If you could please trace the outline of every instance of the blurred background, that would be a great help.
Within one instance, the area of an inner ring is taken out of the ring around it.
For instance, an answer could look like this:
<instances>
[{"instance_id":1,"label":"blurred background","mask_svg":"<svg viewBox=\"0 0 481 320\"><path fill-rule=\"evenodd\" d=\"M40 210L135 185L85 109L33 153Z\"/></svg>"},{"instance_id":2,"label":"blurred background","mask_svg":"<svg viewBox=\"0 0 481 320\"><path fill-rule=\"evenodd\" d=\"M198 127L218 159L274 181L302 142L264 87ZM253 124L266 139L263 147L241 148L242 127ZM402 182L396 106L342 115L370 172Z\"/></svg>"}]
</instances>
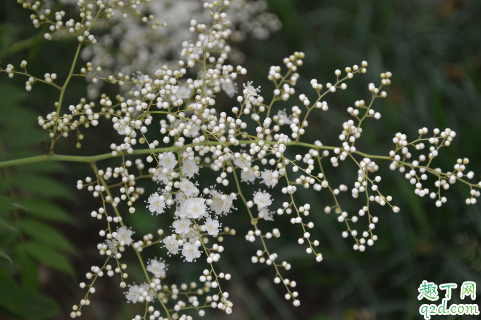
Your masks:
<instances>
[{"instance_id":1,"label":"blurred background","mask_svg":"<svg viewBox=\"0 0 481 320\"><path fill-rule=\"evenodd\" d=\"M380 121L367 121L358 149L371 154L388 155L396 131L415 139L419 128L450 128L458 133L452 145L441 152L435 165L449 172L459 157L467 157L478 181L481 173L480 133L481 111L481 1L455 0L334 1L268 0L268 11L275 14L282 23L282 29L272 33L267 40L247 39L237 45L246 58L242 65L249 70L247 80L255 79L265 93L272 91L266 76L270 65L282 65L282 58L301 50L306 56L296 91L314 97L309 81L314 78L324 84L335 80L334 70L369 61L368 73L348 82L348 90L327 96L330 110L312 119L307 140L319 139L325 144L337 144L342 122L348 119L346 108L359 99L369 100L368 83L378 81L380 72L391 71L393 75L387 99L375 101L374 108L383 115ZM375 230L380 240L363 253L352 250L352 239L341 238L342 227L332 215L326 215L321 208L332 203L328 193L299 192L298 201L310 203L312 216L316 226L311 233L321 244L324 261L319 264L296 243L301 230L293 230L288 217L276 217L276 225L284 236L269 243L270 248L293 265L286 277L297 281L302 306L295 308L284 297L284 288L274 285L272 268L249 262L258 247L240 239L249 228L249 219L243 219L242 207L223 221L224 225L236 225L237 236L225 239L226 253L218 265L233 276L227 288L235 305L234 313L228 317L221 313L208 311L205 319L283 319L328 320L421 319L418 310L422 302L417 300L419 286L424 279L439 284L474 281L481 285L481 204L466 206L469 189L457 184L443 193L449 200L442 208L436 208L432 200L417 197L412 187L400 173L388 171L388 163L379 163L382 180L380 187L384 194L391 194L402 212L396 214L384 207L372 206L380 221ZM102 263L96 249L102 225L90 218L89 213L100 205L86 192L75 190L76 181L92 173L88 166L60 163L41 163L0 170L0 193L15 199L31 211L0 211L0 216L18 228L18 233L0 229L0 246L13 260L0 259L0 319L67 319L73 305L83 298L85 292L77 287L91 267ZM44 116L52 110L57 92L38 83L28 95L24 89L26 79L19 76L9 80L5 74L0 74L0 161L44 154L40 143L50 139L36 124L38 115ZM27 59L29 73L40 76L47 72L57 72L62 78L76 47L75 42L67 38L49 42L42 41L42 33L32 27L29 14L14 1L1 1L0 6L0 59L3 69L8 62L18 66L21 60ZM116 280L104 278L97 282L91 305L84 309L83 319L130 319L144 307L127 305ZM109 131L85 131L85 143L80 151L75 148L75 137L60 141L56 152L63 154L93 155L106 152L114 134ZM196 280L204 265L180 263L167 258L169 264L168 277L179 282ZM140 208L138 212L126 218L140 236L162 226L162 220L151 216ZM351 187L356 172L341 165L339 170L330 168L332 184L344 183ZM68 91L68 104L75 103L85 95L85 80L77 80ZM346 211L358 210L362 203L351 199L349 191L341 200ZM133 263L128 267L132 279L140 279L140 269ZM461 303L458 288L450 303ZM295 99L279 108L289 108L299 102Z\"/></svg>"}]
</instances>

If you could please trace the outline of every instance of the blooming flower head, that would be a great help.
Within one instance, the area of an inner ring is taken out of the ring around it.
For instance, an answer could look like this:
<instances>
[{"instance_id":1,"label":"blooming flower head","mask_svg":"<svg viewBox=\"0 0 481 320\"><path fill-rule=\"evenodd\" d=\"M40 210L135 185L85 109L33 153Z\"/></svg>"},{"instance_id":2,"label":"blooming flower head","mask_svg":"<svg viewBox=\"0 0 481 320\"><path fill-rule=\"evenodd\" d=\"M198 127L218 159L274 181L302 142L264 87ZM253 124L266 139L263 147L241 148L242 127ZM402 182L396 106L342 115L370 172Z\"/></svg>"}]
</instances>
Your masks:
<instances>
[{"instance_id":1,"label":"blooming flower head","mask_svg":"<svg viewBox=\"0 0 481 320\"><path fill-rule=\"evenodd\" d=\"M189 98L192 90L190 89L186 86L181 86L178 91L177 90L176 96L181 99L186 100Z\"/></svg>"},{"instance_id":2,"label":"blooming flower head","mask_svg":"<svg viewBox=\"0 0 481 320\"><path fill-rule=\"evenodd\" d=\"M264 180L262 181L266 186L270 187L274 187L278 183L278 179L279 175L278 171L266 170L264 170L261 174L261 178Z\"/></svg>"},{"instance_id":3,"label":"blooming flower head","mask_svg":"<svg viewBox=\"0 0 481 320\"><path fill-rule=\"evenodd\" d=\"M279 110L277 114L277 115L279 118L279 123L280 125L284 125L284 124L288 125L292 123L292 116L288 116L285 110Z\"/></svg>"},{"instance_id":4,"label":"blooming flower head","mask_svg":"<svg viewBox=\"0 0 481 320\"><path fill-rule=\"evenodd\" d=\"M182 255L185 257L185 261L190 262L194 261L195 259L200 257L201 253L198 248L200 245L200 241L196 241L195 243L188 242L184 243L182 251Z\"/></svg>"},{"instance_id":5,"label":"blooming flower head","mask_svg":"<svg viewBox=\"0 0 481 320\"><path fill-rule=\"evenodd\" d=\"M219 81L221 81L221 87L224 91L229 97L233 97L237 92L237 84L233 81L230 79L223 79L223 78Z\"/></svg>"},{"instance_id":6,"label":"blooming flower head","mask_svg":"<svg viewBox=\"0 0 481 320\"><path fill-rule=\"evenodd\" d=\"M178 162L177 161L176 156L172 153L174 152L164 152L159 155L159 165L166 169L171 170L173 170L176 166Z\"/></svg>"},{"instance_id":7,"label":"blooming flower head","mask_svg":"<svg viewBox=\"0 0 481 320\"><path fill-rule=\"evenodd\" d=\"M163 174L161 170L159 170L155 173L154 174L153 181L156 181L161 182L164 184L168 184L172 177L171 175L168 175L164 173Z\"/></svg>"},{"instance_id":8,"label":"blooming flower head","mask_svg":"<svg viewBox=\"0 0 481 320\"><path fill-rule=\"evenodd\" d=\"M259 209L265 208L271 205L272 203L271 196L269 193L261 191L259 191L254 194L254 200L253 198L254 203L258 206Z\"/></svg>"},{"instance_id":9,"label":"blooming flower head","mask_svg":"<svg viewBox=\"0 0 481 320\"><path fill-rule=\"evenodd\" d=\"M116 121L113 126L114 129L117 130L118 134L121 135L128 135L131 133L131 129L129 126L130 119L129 118L123 119L118 120L118 118L113 118L113 121Z\"/></svg>"},{"instance_id":10,"label":"blooming flower head","mask_svg":"<svg viewBox=\"0 0 481 320\"><path fill-rule=\"evenodd\" d=\"M237 199L236 198L236 195L232 193L233 194L227 195L223 194L215 190L210 190L210 194L212 198L212 202L210 205L210 207L217 215L226 214L230 212L233 205L233 200Z\"/></svg>"},{"instance_id":11,"label":"blooming flower head","mask_svg":"<svg viewBox=\"0 0 481 320\"><path fill-rule=\"evenodd\" d=\"M157 194L159 193L153 193L148 199L149 206L148 207L149 211L152 213L160 214L164 212L165 204L165 200L164 196Z\"/></svg>"},{"instance_id":12,"label":"blooming flower head","mask_svg":"<svg viewBox=\"0 0 481 320\"><path fill-rule=\"evenodd\" d=\"M163 240L164 245L165 247L169 252L169 254L177 254L179 250L179 244L175 236L173 235L166 237Z\"/></svg>"},{"instance_id":13,"label":"blooming flower head","mask_svg":"<svg viewBox=\"0 0 481 320\"><path fill-rule=\"evenodd\" d=\"M122 244L122 243L127 246L128 246L132 243L132 239L131 237L134 232L131 230L125 227L121 227L119 228L118 228L116 232L117 232L116 240Z\"/></svg>"},{"instance_id":14,"label":"blooming flower head","mask_svg":"<svg viewBox=\"0 0 481 320\"><path fill-rule=\"evenodd\" d=\"M259 211L258 216L263 219L267 221L274 221L272 212L270 212L265 206L264 208L260 208Z\"/></svg>"},{"instance_id":15,"label":"blooming flower head","mask_svg":"<svg viewBox=\"0 0 481 320\"><path fill-rule=\"evenodd\" d=\"M245 159L241 157L239 158L234 159L233 163L241 169L244 169L246 167L251 167L251 161Z\"/></svg>"},{"instance_id":16,"label":"blooming flower head","mask_svg":"<svg viewBox=\"0 0 481 320\"><path fill-rule=\"evenodd\" d=\"M125 292L126 297L129 303L130 302L135 303L137 302L139 297L140 297L140 293L139 289L140 289L138 285L132 285L134 286L129 286L129 291L127 292Z\"/></svg>"},{"instance_id":17,"label":"blooming flower head","mask_svg":"<svg viewBox=\"0 0 481 320\"><path fill-rule=\"evenodd\" d=\"M160 258L159 260L153 259L150 260L148 264L146 269L150 272L157 278L165 278L166 274L166 265L164 261Z\"/></svg>"},{"instance_id":18,"label":"blooming flower head","mask_svg":"<svg viewBox=\"0 0 481 320\"><path fill-rule=\"evenodd\" d=\"M178 219L180 220L175 220L172 225L175 229L175 232L180 235L187 234L191 230L190 225L191 227L191 221L188 219Z\"/></svg>"},{"instance_id":19,"label":"blooming flower head","mask_svg":"<svg viewBox=\"0 0 481 320\"><path fill-rule=\"evenodd\" d=\"M203 217L207 214L206 209L205 200L201 198L192 198L185 200L185 201L181 207L181 212L180 217L184 214L187 218L194 219L198 219Z\"/></svg>"},{"instance_id":20,"label":"blooming flower head","mask_svg":"<svg viewBox=\"0 0 481 320\"><path fill-rule=\"evenodd\" d=\"M189 120L189 121L186 122L186 127L183 132L185 136L193 138L197 137L199 134L200 127L196 124Z\"/></svg>"},{"instance_id":21,"label":"blooming flower head","mask_svg":"<svg viewBox=\"0 0 481 320\"><path fill-rule=\"evenodd\" d=\"M218 234L220 225L217 219L211 219L210 217L208 218L207 218L205 223L203 226L206 232L210 235L216 237Z\"/></svg>"},{"instance_id":22,"label":"blooming flower head","mask_svg":"<svg viewBox=\"0 0 481 320\"><path fill-rule=\"evenodd\" d=\"M241 181L244 182L249 183L249 182L253 183L254 182L256 178L254 170L250 167L246 167L242 170L241 175Z\"/></svg>"},{"instance_id":23,"label":"blooming flower head","mask_svg":"<svg viewBox=\"0 0 481 320\"><path fill-rule=\"evenodd\" d=\"M260 91L260 87L256 88L255 89L252 85L252 81L248 81L246 86L245 82L243 85L244 87L243 93L246 98L252 97L256 97Z\"/></svg>"},{"instance_id":24,"label":"blooming flower head","mask_svg":"<svg viewBox=\"0 0 481 320\"><path fill-rule=\"evenodd\" d=\"M185 194L185 196L189 197L197 195L199 192L198 188L195 187L194 183L185 178L183 178L179 186L180 190Z\"/></svg>"},{"instance_id":25,"label":"blooming flower head","mask_svg":"<svg viewBox=\"0 0 481 320\"><path fill-rule=\"evenodd\" d=\"M182 172L186 178L191 178L196 174L198 174L199 170L199 168L195 160L186 160L184 161L183 162L182 168Z\"/></svg>"}]
</instances>

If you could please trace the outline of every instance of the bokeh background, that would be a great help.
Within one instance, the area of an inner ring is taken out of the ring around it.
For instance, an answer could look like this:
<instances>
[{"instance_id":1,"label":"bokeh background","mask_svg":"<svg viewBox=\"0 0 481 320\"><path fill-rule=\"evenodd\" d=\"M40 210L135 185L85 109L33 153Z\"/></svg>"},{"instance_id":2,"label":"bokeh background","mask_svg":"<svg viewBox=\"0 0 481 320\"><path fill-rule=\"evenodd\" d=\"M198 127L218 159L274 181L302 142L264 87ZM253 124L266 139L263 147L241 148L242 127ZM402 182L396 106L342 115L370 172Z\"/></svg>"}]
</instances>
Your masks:
<instances>
[{"instance_id":1,"label":"bokeh background","mask_svg":"<svg viewBox=\"0 0 481 320\"><path fill-rule=\"evenodd\" d=\"M268 0L269 11L276 13L284 27L266 40L247 40L238 45L247 58L242 64L250 71L246 80L255 79L265 93L271 90L266 76L270 65L281 65L282 59L296 51L303 51L306 56L296 92L312 96L309 81L314 78L323 83L335 80L334 71L368 60L368 73L349 82L348 90L328 96L330 110L313 120L308 136L328 144L335 144L343 121L348 120L346 108L356 100L369 98L367 83L378 81L380 72L391 71L393 76L387 99L377 101L374 108L382 113L381 121L368 121L358 149L373 154L387 155L392 146L391 139L397 131L414 138L419 128L449 127L458 133L454 143L437 157L438 166L449 172L459 157L468 157L477 180L481 173L480 132L481 113L481 2L465 0L324 1L292 0ZM297 281L302 305L296 309L284 300L282 288L273 284L273 271L265 266L251 264L250 257L257 249L256 245L239 240L250 226L238 203L239 211L225 219L224 225L235 225L239 236L225 240L226 253L219 266L234 275L227 288L235 305L235 312L229 317L217 312L208 312L205 319L289 319L328 320L420 319L417 289L423 280L440 283L474 281L481 285L481 204L467 206L464 201L470 191L459 184L444 193L449 201L441 208L435 208L433 201L415 196L412 188L401 174L389 171L385 162L381 169L383 193L392 195L402 212L395 214L383 207L373 207L380 221L376 229L379 241L363 253L352 250L352 240L341 238L342 227L333 216L324 214L321 209L332 201L327 193L321 197L309 191L300 193L297 200L311 203L313 219L316 225L311 234L320 241L325 261L318 263L297 244L299 230L293 230L287 217L275 219L284 237L269 244L281 258L289 260L293 267L286 276ZM76 181L90 174L89 166L60 163L44 163L7 169L0 171L0 193L16 199L31 211L0 211L0 216L16 226L21 232L15 233L0 229L0 246L12 257L13 263L0 259L0 319L67 319L72 305L78 303L85 293L77 286L91 266L102 264L96 249L100 224L89 217L89 212L99 206L87 193L75 190ZM43 154L40 141L48 141L48 137L36 124L36 117L51 111L56 92L38 84L28 95L24 90L25 79L19 76L10 79L0 74L0 160ZM29 72L39 75L55 71L62 77L61 70L67 70L76 43L68 39L46 42L30 24L27 13L14 1L0 1L0 57L2 68L9 62L17 66L22 59L29 60ZM127 306L115 280L105 278L99 281L90 306L84 310L84 319L130 319L143 308ZM59 144L58 153L92 155L106 152L109 139L116 139L110 131L85 132L85 141L94 140L78 151L70 137ZM180 282L195 280L204 266L200 264L184 264L171 260L168 276ZM162 220L141 211L127 218L139 235L161 228ZM332 180L350 185L355 178L355 171L341 167L331 172ZM76 103L85 93L83 79L68 89L69 103ZM341 199L346 210L356 210L362 204L348 195ZM133 263L129 268L132 279L140 279L139 270ZM461 303L457 289L450 303ZM294 101L279 107L290 108ZM17 313L22 303L24 314Z\"/></svg>"}]
</instances>

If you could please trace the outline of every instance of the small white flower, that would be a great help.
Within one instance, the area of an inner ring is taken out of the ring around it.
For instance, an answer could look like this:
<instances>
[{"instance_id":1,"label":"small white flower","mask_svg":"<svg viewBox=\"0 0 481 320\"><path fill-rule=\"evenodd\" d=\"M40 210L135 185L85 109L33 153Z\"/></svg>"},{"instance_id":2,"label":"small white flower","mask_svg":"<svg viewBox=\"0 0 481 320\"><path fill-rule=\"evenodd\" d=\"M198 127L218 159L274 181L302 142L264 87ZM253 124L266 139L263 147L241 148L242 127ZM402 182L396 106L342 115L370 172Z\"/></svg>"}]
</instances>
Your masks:
<instances>
[{"instance_id":1,"label":"small white flower","mask_svg":"<svg viewBox=\"0 0 481 320\"><path fill-rule=\"evenodd\" d=\"M177 254L179 251L179 244L174 235L170 235L172 236L165 237L163 241L164 244L166 249L168 250L170 254Z\"/></svg>"},{"instance_id":2,"label":"small white flower","mask_svg":"<svg viewBox=\"0 0 481 320\"><path fill-rule=\"evenodd\" d=\"M186 234L190 232L191 228L190 229L191 223L192 222L188 219L178 219L180 220L175 220L172 225L175 229L175 232L180 235Z\"/></svg>"},{"instance_id":3,"label":"small white flower","mask_svg":"<svg viewBox=\"0 0 481 320\"><path fill-rule=\"evenodd\" d=\"M180 190L186 195L184 196L190 197L198 194L199 192L199 191L192 182L187 179L183 178L179 186Z\"/></svg>"},{"instance_id":4,"label":"small white flower","mask_svg":"<svg viewBox=\"0 0 481 320\"><path fill-rule=\"evenodd\" d=\"M131 129L129 126L130 119L128 118L124 119L121 119L114 123L113 128L117 131L119 135L130 135L131 131ZM118 118L114 118L112 119L116 119Z\"/></svg>"},{"instance_id":5,"label":"small white flower","mask_svg":"<svg viewBox=\"0 0 481 320\"><path fill-rule=\"evenodd\" d=\"M182 253L182 254L185 258L185 261L190 262L191 262L197 258L199 258L201 254L196 245L192 243L188 242L184 243Z\"/></svg>"},{"instance_id":6,"label":"small white flower","mask_svg":"<svg viewBox=\"0 0 481 320\"><path fill-rule=\"evenodd\" d=\"M164 196L157 194L159 193L154 193L148 198L148 202L149 204L148 208L151 213L155 213L160 214L164 212L165 204L165 200Z\"/></svg>"},{"instance_id":7,"label":"small white flower","mask_svg":"<svg viewBox=\"0 0 481 320\"><path fill-rule=\"evenodd\" d=\"M269 187L273 187L278 184L278 179L279 175L278 171L266 170L264 170L261 174L261 176L263 180L262 182L267 186Z\"/></svg>"},{"instance_id":8,"label":"small white flower","mask_svg":"<svg viewBox=\"0 0 481 320\"><path fill-rule=\"evenodd\" d=\"M199 134L200 127L196 124L195 125L192 121L188 121L187 123L186 121L186 129L184 130L184 134L185 136L194 138L198 136Z\"/></svg>"},{"instance_id":9,"label":"small white flower","mask_svg":"<svg viewBox=\"0 0 481 320\"><path fill-rule=\"evenodd\" d=\"M273 221L273 213L271 212L266 208L260 208L259 211L259 215L258 213L259 218L261 218L267 221Z\"/></svg>"},{"instance_id":10,"label":"small white flower","mask_svg":"<svg viewBox=\"0 0 481 320\"><path fill-rule=\"evenodd\" d=\"M236 83L230 79L223 79L223 78L219 81L221 81L221 87L224 92L230 97L232 97L238 92Z\"/></svg>"},{"instance_id":11,"label":"small white flower","mask_svg":"<svg viewBox=\"0 0 481 320\"><path fill-rule=\"evenodd\" d=\"M153 259L150 260L148 264L146 269L150 272L157 278L165 278L166 274L166 265L164 261L160 258L159 260Z\"/></svg>"},{"instance_id":12,"label":"small white flower","mask_svg":"<svg viewBox=\"0 0 481 320\"><path fill-rule=\"evenodd\" d=\"M256 177L253 169L249 167L247 170L247 171L242 170L241 175L241 181L243 182L247 182L247 183L251 182L253 183L255 181Z\"/></svg>"},{"instance_id":13,"label":"small white flower","mask_svg":"<svg viewBox=\"0 0 481 320\"><path fill-rule=\"evenodd\" d=\"M161 172L156 172L153 177L153 181L159 181L163 183L164 184L168 184L171 179L172 179L171 175L168 175Z\"/></svg>"},{"instance_id":14,"label":"small white flower","mask_svg":"<svg viewBox=\"0 0 481 320\"><path fill-rule=\"evenodd\" d=\"M186 217L192 219L198 219L203 217L206 215L206 211L205 200L201 198L190 198L185 201L181 207L181 211L184 211L179 215L185 214Z\"/></svg>"},{"instance_id":15,"label":"small white flower","mask_svg":"<svg viewBox=\"0 0 481 320\"><path fill-rule=\"evenodd\" d=\"M155 295L155 294L154 290L150 287L148 283L143 283L143 284L139 286L139 291L141 295L145 297L144 292L147 292L147 294L150 298L151 300Z\"/></svg>"},{"instance_id":16,"label":"small white flower","mask_svg":"<svg viewBox=\"0 0 481 320\"><path fill-rule=\"evenodd\" d=\"M116 232L117 232L116 240L119 242L122 242L123 240L124 245L128 246L132 243L132 239L131 237L134 232L132 230L128 229L125 227L121 227L119 228L118 228Z\"/></svg>"},{"instance_id":17,"label":"small white flower","mask_svg":"<svg viewBox=\"0 0 481 320\"><path fill-rule=\"evenodd\" d=\"M131 286L129 286L129 291L124 293L125 294L128 301L129 302L135 303L139 300L138 299L140 296L139 286L135 285Z\"/></svg>"},{"instance_id":18,"label":"small white flower","mask_svg":"<svg viewBox=\"0 0 481 320\"><path fill-rule=\"evenodd\" d=\"M152 299L154 297L155 293L153 289L146 283L143 284L139 286L137 285L129 285L129 291L124 293L125 294L128 301L129 302L136 303L144 300L139 300L140 297L144 297L148 296ZM145 295L144 292L148 292Z\"/></svg>"},{"instance_id":19,"label":"small white flower","mask_svg":"<svg viewBox=\"0 0 481 320\"><path fill-rule=\"evenodd\" d=\"M279 118L279 124L281 125L285 124L288 125L292 123L292 114L291 116L287 116L287 114L285 110L279 110L277 114L277 115Z\"/></svg>"},{"instance_id":20,"label":"small white flower","mask_svg":"<svg viewBox=\"0 0 481 320\"><path fill-rule=\"evenodd\" d=\"M254 200L253 198L254 203L258 206L259 209L265 208L271 205L272 203L271 196L269 193L261 191L259 191L254 194Z\"/></svg>"},{"instance_id":21,"label":"small white flower","mask_svg":"<svg viewBox=\"0 0 481 320\"><path fill-rule=\"evenodd\" d=\"M176 166L178 162L177 161L176 156L172 153L174 152L165 152L159 155L159 165L169 170L173 170Z\"/></svg>"},{"instance_id":22,"label":"small white flower","mask_svg":"<svg viewBox=\"0 0 481 320\"><path fill-rule=\"evenodd\" d=\"M233 205L233 200L235 200L237 196L233 193L228 196L219 192L215 190L210 190L210 194L212 198L212 202L210 205L211 208L217 215L226 214L230 212Z\"/></svg>"},{"instance_id":23,"label":"small white flower","mask_svg":"<svg viewBox=\"0 0 481 320\"><path fill-rule=\"evenodd\" d=\"M215 237L218 235L220 225L217 219L211 219L210 217L208 218L207 218L205 223L203 227L208 234Z\"/></svg>"},{"instance_id":24,"label":"small white flower","mask_svg":"<svg viewBox=\"0 0 481 320\"><path fill-rule=\"evenodd\" d=\"M246 98L251 97L256 97L260 91L260 85L258 88L254 88L252 85L252 81L248 81L246 86L245 82L243 85L244 87L243 93Z\"/></svg>"},{"instance_id":25,"label":"small white flower","mask_svg":"<svg viewBox=\"0 0 481 320\"><path fill-rule=\"evenodd\" d=\"M182 172L187 178L191 178L196 174L198 174L199 170L199 168L195 160L185 160L184 162L183 160Z\"/></svg>"},{"instance_id":26,"label":"small white flower","mask_svg":"<svg viewBox=\"0 0 481 320\"><path fill-rule=\"evenodd\" d=\"M233 163L238 167L241 169L245 168L246 167L251 167L251 162L241 157L242 158L238 158L234 159Z\"/></svg>"},{"instance_id":27,"label":"small white flower","mask_svg":"<svg viewBox=\"0 0 481 320\"><path fill-rule=\"evenodd\" d=\"M181 99L185 100L189 98L192 90L190 89L186 86L180 86L180 87L177 93L176 94L177 97Z\"/></svg>"}]
</instances>

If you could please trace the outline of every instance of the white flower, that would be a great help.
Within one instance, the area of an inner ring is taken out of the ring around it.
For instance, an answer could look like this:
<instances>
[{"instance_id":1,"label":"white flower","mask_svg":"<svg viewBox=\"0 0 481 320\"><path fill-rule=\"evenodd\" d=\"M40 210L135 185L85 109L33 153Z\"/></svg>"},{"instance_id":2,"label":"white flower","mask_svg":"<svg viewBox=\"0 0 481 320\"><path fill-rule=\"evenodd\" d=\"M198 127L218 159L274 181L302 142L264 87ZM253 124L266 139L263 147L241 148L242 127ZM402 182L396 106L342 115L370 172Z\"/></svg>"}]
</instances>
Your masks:
<instances>
[{"instance_id":1,"label":"white flower","mask_svg":"<svg viewBox=\"0 0 481 320\"><path fill-rule=\"evenodd\" d=\"M139 286L137 285L129 285L129 291L124 293L125 294L128 301L129 302L135 303L145 301L145 297L150 297L150 300L154 297L155 293L153 289L146 283L143 284ZM148 292L145 295L144 292Z\"/></svg>"},{"instance_id":2,"label":"white flower","mask_svg":"<svg viewBox=\"0 0 481 320\"><path fill-rule=\"evenodd\" d=\"M155 213L159 214L163 213L165 206L165 200L164 196L157 194L159 193L154 193L148 198L148 202L149 204L148 208L151 213Z\"/></svg>"},{"instance_id":3,"label":"white flower","mask_svg":"<svg viewBox=\"0 0 481 320\"><path fill-rule=\"evenodd\" d=\"M237 88L237 84L231 79L225 79L223 78L219 81L221 81L221 87L229 97L233 97L238 91Z\"/></svg>"},{"instance_id":4,"label":"white flower","mask_svg":"<svg viewBox=\"0 0 481 320\"><path fill-rule=\"evenodd\" d=\"M170 235L172 236L165 237L163 241L164 244L166 249L168 250L170 254L177 254L179 250L179 244L174 235Z\"/></svg>"},{"instance_id":5,"label":"white flower","mask_svg":"<svg viewBox=\"0 0 481 320\"><path fill-rule=\"evenodd\" d=\"M115 121L114 125L113 126L114 129L117 130L118 134L123 135L130 135L131 131L131 128L129 127L130 119L128 118L117 120L119 119L115 117L111 120Z\"/></svg>"},{"instance_id":6,"label":"white flower","mask_svg":"<svg viewBox=\"0 0 481 320\"><path fill-rule=\"evenodd\" d=\"M132 239L131 237L134 232L132 230L128 229L125 227L121 227L117 229L117 233L116 240L122 244L128 246L132 243Z\"/></svg>"},{"instance_id":7,"label":"white flower","mask_svg":"<svg viewBox=\"0 0 481 320\"><path fill-rule=\"evenodd\" d=\"M192 177L199 172L199 168L195 161L196 160L185 160L184 162L183 160L182 172L186 177L190 178Z\"/></svg>"},{"instance_id":8,"label":"white flower","mask_svg":"<svg viewBox=\"0 0 481 320\"><path fill-rule=\"evenodd\" d=\"M245 168L246 167L251 167L251 161L249 161L241 157L239 158L234 159L233 163L238 167L241 169Z\"/></svg>"},{"instance_id":9,"label":"white flower","mask_svg":"<svg viewBox=\"0 0 481 320\"><path fill-rule=\"evenodd\" d=\"M279 110L277 114L277 115L279 118L279 124L281 125L285 124L288 125L292 123L292 114L291 116L287 116L287 114L285 110Z\"/></svg>"},{"instance_id":10,"label":"white flower","mask_svg":"<svg viewBox=\"0 0 481 320\"><path fill-rule=\"evenodd\" d=\"M245 82L243 85L244 87L243 93L244 95L247 99L250 97L256 97L260 91L260 85L258 88L254 88L252 85L252 81L248 81L246 86Z\"/></svg>"},{"instance_id":11,"label":"white flower","mask_svg":"<svg viewBox=\"0 0 481 320\"><path fill-rule=\"evenodd\" d=\"M271 205L272 203L271 196L269 193L261 191L259 191L254 194L254 200L253 198L254 203L258 206L259 209L265 208Z\"/></svg>"},{"instance_id":12,"label":"white flower","mask_svg":"<svg viewBox=\"0 0 481 320\"><path fill-rule=\"evenodd\" d=\"M198 194L199 192L199 191L192 182L187 179L183 178L179 186L180 190L186 195L184 196L190 197Z\"/></svg>"},{"instance_id":13,"label":"white flower","mask_svg":"<svg viewBox=\"0 0 481 320\"><path fill-rule=\"evenodd\" d=\"M269 187L273 187L278 184L278 179L279 175L278 171L266 170L264 170L261 174L261 176L263 180L262 182L267 186Z\"/></svg>"},{"instance_id":14,"label":"white flower","mask_svg":"<svg viewBox=\"0 0 481 320\"><path fill-rule=\"evenodd\" d=\"M254 182L256 178L254 171L252 168L248 167L247 170L242 170L241 175L241 181L249 183L250 182Z\"/></svg>"},{"instance_id":15,"label":"white flower","mask_svg":"<svg viewBox=\"0 0 481 320\"><path fill-rule=\"evenodd\" d=\"M148 283L143 283L143 284L139 286L139 291L141 295L145 297L144 292L147 292L149 297L151 301L154 296L155 296L155 292L154 291L150 286Z\"/></svg>"},{"instance_id":16,"label":"white flower","mask_svg":"<svg viewBox=\"0 0 481 320\"><path fill-rule=\"evenodd\" d=\"M207 218L205 223L203 227L208 234L215 237L218 235L220 225L217 219L211 219L210 217L208 218Z\"/></svg>"},{"instance_id":17,"label":"white flower","mask_svg":"<svg viewBox=\"0 0 481 320\"><path fill-rule=\"evenodd\" d=\"M191 262L197 258L199 258L201 254L199 250L197 245L189 242L184 243L182 253L182 254L185 258L185 261L190 262ZM195 242L199 242L199 246L200 244L200 242L198 241Z\"/></svg>"},{"instance_id":18,"label":"white flower","mask_svg":"<svg viewBox=\"0 0 481 320\"><path fill-rule=\"evenodd\" d=\"M185 100L189 98L192 90L190 89L186 86L180 86L180 87L177 93L176 94L177 98L179 98Z\"/></svg>"},{"instance_id":19,"label":"white flower","mask_svg":"<svg viewBox=\"0 0 481 320\"><path fill-rule=\"evenodd\" d=\"M176 167L177 163L178 163L174 154L172 153L174 152L165 152L159 155L159 165L160 165L164 168L169 169L167 170L172 170Z\"/></svg>"},{"instance_id":20,"label":"white flower","mask_svg":"<svg viewBox=\"0 0 481 320\"><path fill-rule=\"evenodd\" d=\"M131 286L129 286L129 291L124 293L125 294L128 301L129 302L135 303L139 300L138 299L140 296L139 286L135 285Z\"/></svg>"},{"instance_id":21,"label":"white flower","mask_svg":"<svg viewBox=\"0 0 481 320\"><path fill-rule=\"evenodd\" d=\"M191 198L186 200L183 204L180 211L184 211L180 214L180 216L183 214L188 218L198 219L205 216L206 215L206 211L205 200L201 198Z\"/></svg>"},{"instance_id":22,"label":"white flower","mask_svg":"<svg viewBox=\"0 0 481 320\"><path fill-rule=\"evenodd\" d=\"M166 274L165 272L166 270L166 265L164 261L160 258L159 260L153 259L150 260L148 264L146 269L150 272L157 278L165 278Z\"/></svg>"},{"instance_id":23,"label":"white flower","mask_svg":"<svg viewBox=\"0 0 481 320\"><path fill-rule=\"evenodd\" d=\"M175 220L172 225L175 229L175 232L180 235L186 234L190 232L191 228L190 229L191 223L192 222L188 219L178 219L180 220Z\"/></svg>"},{"instance_id":24,"label":"white flower","mask_svg":"<svg viewBox=\"0 0 481 320\"><path fill-rule=\"evenodd\" d=\"M195 125L192 121L188 121L187 123L186 121L186 128L183 132L185 136L194 138L198 136L199 134L200 127L196 124Z\"/></svg>"},{"instance_id":25,"label":"white flower","mask_svg":"<svg viewBox=\"0 0 481 320\"><path fill-rule=\"evenodd\" d=\"M161 172L157 171L157 173L155 173L153 177L153 181L160 181L164 184L168 184L172 177L170 176L172 175L168 175Z\"/></svg>"},{"instance_id":26,"label":"white flower","mask_svg":"<svg viewBox=\"0 0 481 320\"><path fill-rule=\"evenodd\" d=\"M210 190L210 194L212 198L212 202L210 205L211 208L217 215L226 214L230 212L233 205L233 200L235 200L237 196L233 193L228 196L219 192L215 190Z\"/></svg>"},{"instance_id":27,"label":"white flower","mask_svg":"<svg viewBox=\"0 0 481 320\"><path fill-rule=\"evenodd\" d=\"M267 221L273 221L273 213L271 212L266 208L259 208L259 215L258 213L259 218L261 218Z\"/></svg>"}]
</instances>

